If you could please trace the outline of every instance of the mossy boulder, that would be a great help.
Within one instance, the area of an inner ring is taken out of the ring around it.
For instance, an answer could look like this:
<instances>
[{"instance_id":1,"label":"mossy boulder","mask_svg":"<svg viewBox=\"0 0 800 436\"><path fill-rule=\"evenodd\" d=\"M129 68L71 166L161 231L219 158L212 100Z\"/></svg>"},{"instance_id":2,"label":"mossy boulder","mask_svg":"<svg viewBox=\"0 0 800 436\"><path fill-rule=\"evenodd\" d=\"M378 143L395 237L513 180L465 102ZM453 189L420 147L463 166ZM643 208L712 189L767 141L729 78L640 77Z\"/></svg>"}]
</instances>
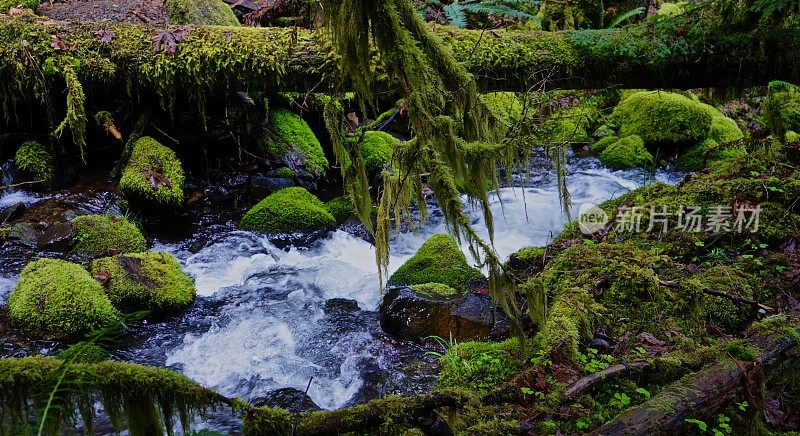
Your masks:
<instances>
[{"instance_id":1,"label":"mossy boulder","mask_svg":"<svg viewBox=\"0 0 800 436\"><path fill-rule=\"evenodd\" d=\"M42 144L36 141L30 141L22 144L17 151L15 155L15 164L16 168L29 174L36 180L40 180L46 182L50 182L54 179L55 173L55 168L54 159L50 151Z\"/></svg>"},{"instance_id":2,"label":"mossy boulder","mask_svg":"<svg viewBox=\"0 0 800 436\"><path fill-rule=\"evenodd\" d=\"M430 237L419 249L416 253L391 275L387 283L391 285L420 285L430 283L438 283L447 285L459 292L465 292L469 281L483 278L482 272L469 266L465 256L452 236L445 234L437 234Z\"/></svg>"},{"instance_id":3,"label":"mossy boulder","mask_svg":"<svg viewBox=\"0 0 800 436\"><path fill-rule=\"evenodd\" d=\"M302 187L290 187L278 191L268 196L251 208L243 217L240 222L240 226L244 229L274 233L288 233L300 231L311 231L329 229L335 227L337 221L326 208L324 203L315 196Z\"/></svg>"},{"instance_id":4,"label":"mossy boulder","mask_svg":"<svg viewBox=\"0 0 800 436\"><path fill-rule=\"evenodd\" d=\"M599 156L600 160L607 166L614 169L623 169L641 167L647 168L653 165L654 159L652 155L644 145L644 141L639 136L631 135L616 141L605 147Z\"/></svg>"},{"instance_id":5,"label":"mossy boulder","mask_svg":"<svg viewBox=\"0 0 800 436\"><path fill-rule=\"evenodd\" d=\"M395 146L400 141L386 132L376 131L366 131L361 140L360 149L367 173L374 174L382 171L389 161Z\"/></svg>"},{"instance_id":6,"label":"mossy boulder","mask_svg":"<svg viewBox=\"0 0 800 436\"><path fill-rule=\"evenodd\" d=\"M794 85L783 82L771 82L769 86L769 92L767 97L764 101L762 108L772 133L781 141L785 141L786 131L800 131L800 88Z\"/></svg>"},{"instance_id":7,"label":"mossy boulder","mask_svg":"<svg viewBox=\"0 0 800 436\"><path fill-rule=\"evenodd\" d=\"M609 135L601 138L592 144L592 150L597 153L601 153L610 145L618 141L620 138L614 135Z\"/></svg>"},{"instance_id":8,"label":"mossy boulder","mask_svg":"<svg viewBox=\"0 0 800 436\"><path fill-rule=\"evenodd\" d=\"M707 106L697 101L680 94L658 91L639 91L629 95L620 102L611 114L611 123L618 127L621 138L636 134L649 146L685 144L691 144L706 138L712 119Z\"/></svg>"},{"instance_id":9,"label":"mossy boulder","mask_svg":"<svg viewBox=\"0 0 800 436\"><path fill-rule=\"evenodd\" d=\"M148 310L158 313L168 313L183 310L195 299L196 293L193 279L181 270L181 266L171 254L163 252L147 252L128 254L103 258L93 261L90 268L93 275L102 282L110 301L117 307L125 311L138 310Z\"/></svg>"},{"instance_id":10,"label":"mossy boulder","mask_svg":"<svg viewBox=\"0 0 800 436\"><path fill-rule=\"evenodd\" d=\"M315 177L323 176L326 172L329 164L321 145L311 129L302 117L288 110L278 109L269 113L269 133L266 140L266 149L272 157L283 161L297 172L302 171L306 176Z\"/></svg>"},{"instance_id":11,"label":"mossy boulder","mask_svg":"<svg viewBox=\"0 0 800 436\"><path fill-rule=\"evenodd\" d=\"M110 254L120 254L140 252L147 250L147 242L138 227L123 218L107 215L83 215L73 219L71 223L75 231L74 245L72 251L78 255L92 257L106 256Z\"/></svg>"},{"instance_id":12,"label":"mossy boulder","mask_svg":"<svg viewBox=\"0 0 800 436\"><path fill-rule=\"evenodd\" d=\"M241 26L231 7L226 4L221 0L166 0L165 4L170 24L195 25L211 25L234 26Z\"/></svg>"},{"instance_id":13,"label":"mossy boulder","mask_svg":"<svg viewBox=\"0 0 800 436\"><path fill-rule=\"evenodd\" d=\"M8 300L8 312L13 325L35 338L63 338L86 332L112 324L117 320L118 313L114 308L98 282L80 265L61 260L49 259L39 259L28 264L22 271L19 279Z\"/></svg>"},{"instance_id":14,"label":"mossy boulder","mask_svg":"<svg viewBox=\"0 0 800 436\"><path fill-rule=\"evenodd\" d=\"M152 207L159 209L175 209L183 205L184 199L183 187L185 179L184 172L180 162L173 150L166 147L151 137L142 137L135 142L130 159L124 170L119 184L120 188L135 200Z\"/></svg>"},{"instance_id":15,"label":"mossy boulder","mask_svg":"<svg viewBox=\"0 0 800 436\"><path fill-rule=\"evenodd\" d=\"M325 203L325 207L334 218L338 224L358 219L354 205L351 199L348 195L337 197Z\"/></svg>"}]
</instances>

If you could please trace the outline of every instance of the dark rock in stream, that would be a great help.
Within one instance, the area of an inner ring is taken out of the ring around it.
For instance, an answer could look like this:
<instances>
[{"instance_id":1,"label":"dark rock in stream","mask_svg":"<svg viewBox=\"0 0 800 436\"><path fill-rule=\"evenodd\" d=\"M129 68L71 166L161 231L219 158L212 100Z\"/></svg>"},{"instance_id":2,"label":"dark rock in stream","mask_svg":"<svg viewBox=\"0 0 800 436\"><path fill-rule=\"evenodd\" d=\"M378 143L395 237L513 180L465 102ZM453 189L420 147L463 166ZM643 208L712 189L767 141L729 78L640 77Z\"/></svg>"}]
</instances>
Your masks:
<instances>
[{"instance_id":1,"label":"dark rock in stream","mask_svg":"<svg viewBox=\"0 0 800 436\"><path fill-rule=\"evenodd\" d=\"M294 413L310 410L317 411L321 409L306 393L294 388L289 387L278 389L271 391L264 396L254 399L250 404L257 407L266 406L284 409Z\"/></svg>"},{"instance_id":2,"label":"dark rock in stream","mask_svg":"<svg viewBox=\"0 0 800 436\"><path fill-rule=\"evenodd\" d=\"M289 178L264 176L256 174L250 177L250 185L253 195L257 197L263 197L271 193L284 188L290 187L295 185L294 181Z\"/></svg>"},{"instance_id":3,"label":"dark rock in stream","mask_svg":"<svg viewBox=\"0 0 800 436\"><path fill-rule=\"evenodd\" d=\"M389 289L384 296L380 308L380 324L385 332L396 339L423 343L426 337L433 336L444 338L452 338L459 341L482 339L492 336L503 336L507 333L508 323L504 320L499 319L495 323L495 317L503 317L502 310L496 310L490 296L482 294L468 293L460 296L448 297L422 295L406 287L395 287Z\"/></svg>"},{"instance_id":4,"label":"dark rock in stream","mask_svg":"<svg viewBox=\"0 0 800 436\"><path fill-rule=\"evenodd\" d=\"M358 312L360 309L357 302L355 300L340 298L334 298L328 300L325 302L324 311L326 314L341 313L349 313Z\"/></svg>"},{"instance_id":5,"label":"dark rock in stream","mask_svg":"<svg viewBox=\"0 0 800 436\"><path fill-rule=\"evenodd\" d=\"M15 219L17 218L27 210L27 206L22 201L4 208L0 209L0 225Z\"/></svg>"},{"instance_id":6,"label":"dark rock in stream","mask_svg":"<svg viewBox=\"0 0 800 436\"><path fill-rule=\"evenodd\" d=\"M71 223L67 222L62 223L58 223L48 226L39 236L37 240L37 247L41 250L63 252L67 251L71 246L76 233L74 228Z\"/></svg>"}]
</instances>

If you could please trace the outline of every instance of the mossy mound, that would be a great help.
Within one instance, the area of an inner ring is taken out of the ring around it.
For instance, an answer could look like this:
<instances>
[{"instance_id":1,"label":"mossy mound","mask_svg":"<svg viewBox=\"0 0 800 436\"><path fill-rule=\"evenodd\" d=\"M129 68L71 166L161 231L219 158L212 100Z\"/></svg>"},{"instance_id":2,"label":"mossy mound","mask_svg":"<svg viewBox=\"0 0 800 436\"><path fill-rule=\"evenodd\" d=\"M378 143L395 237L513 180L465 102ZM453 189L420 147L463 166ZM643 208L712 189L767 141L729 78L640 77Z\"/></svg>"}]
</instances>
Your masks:
<instances>
[{"instance_id":1,"label":"mossy mound","mask_svg":"<svg viewBox=\"0 0 800 436\"><path fill-rule=\"evenodd\" d=\"M268 196L250 209L243 217L240 222L240 226L244 229L274 233L288 233L300 231L311 231L329 229L336 225L336 220L317 197L300 187L290 187L278 191Z\"/></svg>"},{"instance_id":2,"label":"mossy mound","mask_svg":"<svg viewBox=\"0 0 800 436\"><path fill-rule=\"evenodd\" d=\"M395 146L399 141L388 133L377 131L368 131L363 134L361 141L360 149L366 169L369 174L374 174L383 170L389 161Z\"/></svg>"},{"instance_id":3,"label":"mossy mound","mask_svg":"<svg viewBox=\"0 0 800 436\"><path fill-rule=\"evenodd\" d=\"M446 234L437 234L430 237L419 249L416 253L391 275L387 283L391 285L419 285L431 283L445 284L459 292L466 292L468 281L483 278L482 272L469 266L465 257L453 237Z\"/></svg>"},{"instance_id":4,"label":"mossy mound","mask_svg":"<svg viewBox=\"0 0 800 436\"><path fill-rule=\"evenodd\" d=\"M124 219L108 215L83 215L73 219L71 223L75 230L73 252L77 254L92 257L106 256L115 252L120 254L140 252L147 250L147 242L138 227Z\"/></svg>"},{"instance_id":5,"label":"mossy mound","mask_svg":"<svg viewBox=\"0 0 800 436\"><path fill-rule=\"evenodd\" d=\"M652 166L654 162L654 158L644 145L644 141L639 136L631 135L616 141L605 147L599 156L600 160L607 166L614 169L623 169L641 167L647 168Z\"/></svg>"},{"instance_id":6,"label":"mossy mound","mask_svg":"<svg viewBox=\"0 0 800 436\"><path fill-rule=\"evenodd\" d=\"M466 342L455 344L447 349L440 359L441 368L438 383L439 387L448 388L467 388L484 394L496 388L525 366L526 362L522 347L517 339L510 339L503 342Z\"/></svg>"},{"instance_id":7,"label":"mossy mound","mask_svg":"<svg viewBox=\"0 0 800 436\"><path fill-rule=\"evenodd\" d=\"M702 306L709 321L719 328L726 332L735 333L756 319L757 309L750 305L735 303L728 299L715 296L707 295ZM698 281L692 285L724 292L753 300L754 294L751 284L757 280L740 269L729 266L715 266L704 271L691 279Z\"/></svg>"},{"instance_id":8,"label":"mossy mound","mask_svg":"<svg viewBox=\"0 0 800 436\"><path fill-rule=\"evenodd\" d=\"M632 135L637 135L648 145L692 144L703 139L707 136L712 117L706 105L682 95L673 93L658 91L639 91L629 95L620 102L611 114L611 123L619 128L620 136L624 137Z\"/></svg>"},{"instance_id":9,"label":"mossy mound","mask_svg":"<svg viewBox=\"0 0 800 436\"><path fill-rule=\"evenodd\" d=\"M431 298L444 297L446 298L459 295L458 291L447 285L439 283L425 283L423 284L411 285L410 289L417 293Z\"/></svg>"},{"instance_id":10,"label":"mossy mound","mask_svg":"<svg viewBox=\"0 0 800 436\"><path fill-rule=\"evenodd\" d=\"M36 141L30 141L22 144L17 151L15 155L15 164L17 169L22 170L30 174L37 180L41 180L47 182L51 182L55 175L55 168L53 156L45 146Z\"/></svg>"},{"instance_id":11,"label":"mossy mound","mask_svg":"<svg viewBox=\"0 0 800 436\"><path fill-rule=\"evenodd\" d=\"M153 207L171 209L177 208L183 205L184 199L183 187L185 178L183 168L174 151L164 146L151 137L141 137L134 145L130 159L124 170L119 184L120 188L135 199Z\"/></svg>"},{"instance_id":12,"label":"mossy mound","mask_svg":"<svg viewBox=\"0 0 800 436\"><path fill-rule=\"evenodd\" d=\"M592 144L592 150L597 153L600 153L606 149L610 145L618 141L620 138L614 135L610 135L603 137L598 140Z\"/></svg>"},{"instance_id":13,"label":"mossy mound","mask_svg":"<svg viewBox=\"0 0 800 436\"><path fill-rule=\"evenodd\" d=\"M182 271L180 264L171 254L162 252L149 252L122 255L95 260L91 265L91 273L103 281L109 299L117 307L127 311L144 309L160 313L166 313L184 310L195 298L196 294L193 279Z\"/></svg>"},{"instance_id":14,"label":"mossy mound","mask_svg":"<svg viewBox=\"0 0 800 436\"><path fill-rule=\"evenodd\" d=\"M318 177L325 174L329 164L320 143L306 122L298 115L288 110L278 109L269 113L269 126L270 131L266 141L267 150L273 158L282 160L288 165L296 167L310 177Z\"/></svg>"},{"instance_id":15,"label":"mossy mound","mask_svg":"<svg viewBox=\"0 0 800 436\"><path fill-rule=\"evenodd\" d=\"M325 207L334 218L338 224L358 219L354 204L348 195L337 197L325 203Z\"/></svg>"},{"instance_id":16,"label":"mossy mound","mask_svg":"<svg viewBox=\"0 0 800 436\"><path fill-rule=\"evenodd\" d=\"M68 347L58 354L60 359L74 363L85 363L89 364L107 360L109 356L109 353L101 347L93 343L85 342L79 342Z\"/></svg>"},{"instance_id":17,"label":"mossy mound","mask_svg":"<svg viewBox=\"0 0 800 436\"><path fill-rule=\"evenodd\" d=\"M117 313L98 282L92 278L86 270L79 265L61 260L49 259L39 259L28 264L22 271L19 279L8 300L8 312L13 324L33 337L42 338L60 338L74 335L112 324L117 318Z\"/></svg>"},{"instance_id":18,"label":"mossy mound","mask_svg":"<svg viewBox=\"0 0 800 436\"><path fill-rule=\"evenodd\" d=\"M201 25L241 26L231 8L221 0L166 0L165 4L170 24Z\"/></svg>"}]
</instances>

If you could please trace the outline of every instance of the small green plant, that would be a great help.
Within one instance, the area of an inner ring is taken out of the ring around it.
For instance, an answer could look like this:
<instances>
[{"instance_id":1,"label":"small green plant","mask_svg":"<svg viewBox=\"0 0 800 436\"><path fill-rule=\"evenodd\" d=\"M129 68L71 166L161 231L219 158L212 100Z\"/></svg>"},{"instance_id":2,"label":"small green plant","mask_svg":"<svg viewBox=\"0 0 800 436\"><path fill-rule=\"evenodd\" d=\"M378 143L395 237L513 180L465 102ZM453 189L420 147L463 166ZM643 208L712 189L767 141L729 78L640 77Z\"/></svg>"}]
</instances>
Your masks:
<instances>
[{"instance_id":1,"label":"small green plant","mask_svg":"<svg viewBox=\"0 0 800 436\"><path fill-rule=\"evenodd\" d=\"M651 393L646 389L642 387L639 387L635 389L635 392L645 397L645 399L649 399L651 397Z\"/></svg>"},{"instance_id":2,"label":"small green plant","mask_svg":"<svg viewBox=\"0 0 800 436\"><path fill-rule=\"evenodd\" d=\"M533 2L529 0L455 0L449 3L444 3L439 0L428 0L420 7L420 14L424 17L428 9L440 10L443 14L450 26L458 28L466 28L468 23L468 15L473 14L481 14L495 16L503 18L511 18L527 20L530 19L535 19L535 16L522 10Z\"/></svg>"},{"instance_id":3,"label":"small green plant","mask_svg":"<svg viewBox=\"0 0 800 436\"><path fill-rule=\"evenodd\" d=\"M453 338L451 333L449 341L439 336L430 336L423 338L426 340L432 340L438 344L442 349L443 351L439 352L434 350L426 351L425 354L426 355L432 356L440 358L444 356L447 353L453 350L453 348L457 345L457 341Z\"/></svg>"},{"instance_id":4,"label":"small green plant","mask_svg":"<svg viewBox=\"0 0 800 436\"><path fill-rule=\"evenodd\" d=\"M704 421L692 418L688 418L684 421L690 424L694 424L700 431L705 432L708 430L708 425Z\"/></svg>"},{"instance_id":5,"label":"small green plant","mask_svg":"<svg viewBox=\"0 0 800 436\"><path fill-rule=\"evenodd\" d=\"M749 404L746 400L742 402L736 402L737 408L742 411L746 411L749 406Z\"/></svg>"},{"instance_id":6,"label":"small green plant","mask_svg":"<svg viewBox=\"0 0 800 436\"><path fill-rule=\"evenodd\" d=\"M598 350L593 348L587 348L586 354L578 353L578 359L581 364L583 364L585 370L590 373L596 373L604 369L608 368L613 360L613 356L605 354L598 354Z\"/></svg>"},{"instance_id":7,"label":"small green plant","mask_svg":"<svg viewBox=\"0 0 800 436\"><path fill-rule=\"evenodd\" d=\"M545 396L544 392L538 391L536 391L528 387L521 387L520 389L523 394L527 396L533 396L538 399L543 399L546 397Z\"/></svg>"}]
</instances>

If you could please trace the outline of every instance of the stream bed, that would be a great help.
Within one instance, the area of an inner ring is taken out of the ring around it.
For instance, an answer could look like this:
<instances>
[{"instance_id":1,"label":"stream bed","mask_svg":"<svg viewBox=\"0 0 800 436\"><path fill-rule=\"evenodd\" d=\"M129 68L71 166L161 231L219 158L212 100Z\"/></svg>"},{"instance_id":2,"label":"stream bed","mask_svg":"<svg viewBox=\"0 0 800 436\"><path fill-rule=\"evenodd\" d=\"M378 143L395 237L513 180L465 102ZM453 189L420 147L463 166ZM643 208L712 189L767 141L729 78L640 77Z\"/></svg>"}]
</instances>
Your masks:
<instances>
[{"instance_id":1,"label":"stream bed","mask_svg":"<svg viewBox=\"0 0 800 436\"><path fill-rule=\"evenodd\" d=\"M180 315L135 326L112 356L116 359L172 368L221 393L258 403L276 389L290 387L305 391L322 409L336 409L391 393L410 394L432 388L436 378L435 363L422 347L398 342L382 334L377 311L381 296L373 246L360 236L359 226L344 226L300 246L285 247L267 235L238 230L233 221L204 220L209 225L198 225L186 239L166 242L157 239L151 249L171 252L180 260L186 272L194 277L198 293L197 301ZM491 197L495 224L495 248L503 259L521 247L547 244L562 229L565 219L560 205L553 171L536 171L523 187L507 187ZM595 205L641 186L647 178L640 170L609 171L594 158L572 156L569 166L568 183L574 210L587 201ZM432 206L429 220L414 232L404 232L392 237L390 272L400 266L431 234L447 232L440 213ZM0 252L0 305L4 304L25 261L6 248ZM3 357L38 353L53 354L61 344L45 341L22 345L7 342L0 349ZM0 205L19 203L34 204L44 197L20 191L6 191L0 195ZM671 184L679 182L685 174L659 169L654 179ZM224 417L212 417L209 426L236 433L236 425ZM481 212L470 211L475 228L487 235Z\"/></svg>"}]
</instances>

